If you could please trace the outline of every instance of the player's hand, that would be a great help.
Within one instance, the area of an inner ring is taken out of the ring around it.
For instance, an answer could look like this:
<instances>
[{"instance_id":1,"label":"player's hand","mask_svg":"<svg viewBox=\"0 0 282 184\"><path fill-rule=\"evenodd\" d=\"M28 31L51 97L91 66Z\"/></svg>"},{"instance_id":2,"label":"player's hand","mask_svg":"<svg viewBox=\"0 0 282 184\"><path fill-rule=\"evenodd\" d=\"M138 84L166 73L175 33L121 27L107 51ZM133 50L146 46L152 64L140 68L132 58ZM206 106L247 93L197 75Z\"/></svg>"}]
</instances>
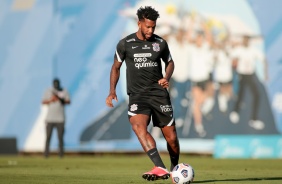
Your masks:
<instances>
[{"instance_id":1,"label":"player's hand","mask_svg":"<svg viewBox=\"0 0 282 184\"><path fill-rule=\"evenodd\" d=\"M169 87L169 83L167 79L165 78L163 78L159 80L158 83L160 85L164 88L168 88Z\"/></svg>"},{"instance_id":2,"label":"player's hand","mask_svg":"<svg viewBox=\"0 0 282 184\"><path fill-rule=\"evenodd\" d=\"M110 93L106 99L106 105L109 107L114 107L112 101L113 100L115 100L117 103L118 101L117 97L115 93Z\"/></svg>"}]
</instances>

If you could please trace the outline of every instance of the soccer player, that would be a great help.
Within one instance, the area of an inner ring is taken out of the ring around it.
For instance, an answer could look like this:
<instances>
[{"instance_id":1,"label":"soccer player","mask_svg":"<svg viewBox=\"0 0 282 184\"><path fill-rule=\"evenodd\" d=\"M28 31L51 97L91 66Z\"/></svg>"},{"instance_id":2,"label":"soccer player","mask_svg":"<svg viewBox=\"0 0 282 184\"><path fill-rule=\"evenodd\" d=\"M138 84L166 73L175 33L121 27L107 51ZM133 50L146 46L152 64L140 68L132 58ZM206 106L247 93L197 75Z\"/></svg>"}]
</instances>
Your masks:
<instances>
[{"instance_id":1,"label":"soccer player","mask_svg":"<svg viewBox=\"0 0 282 184\"><path fill-rule=\"evenodd\" d=\"M110 78L110 91L106 101L107 106L113 107L112 99L117 101L116 86L119 79L121 66L124 60L127 67L126 73L127 83L127 93L129 97L128 112L129 121L143 149L155 165L152 170L144 173L142 177L149 181L161 179L168 179L170 175L163 162L156 147L156 143L152 135L148 132L147 127L152 119L153 125L160 128L164 137L167 142L167 148L170 155L171 165L170 170L178 164L180 148L176 130L172 107L169 94L167 90L174 68L174 64L166 41L162 38L154 34L156 23L160 13L150 6L139 7L137 12L138 20L138 31L127 36L119 41L116 48L116 52L114 56L114 62L111 69ZM163 77L161 61L165 62L165 75Z\"/></svg>"}]
</instances>

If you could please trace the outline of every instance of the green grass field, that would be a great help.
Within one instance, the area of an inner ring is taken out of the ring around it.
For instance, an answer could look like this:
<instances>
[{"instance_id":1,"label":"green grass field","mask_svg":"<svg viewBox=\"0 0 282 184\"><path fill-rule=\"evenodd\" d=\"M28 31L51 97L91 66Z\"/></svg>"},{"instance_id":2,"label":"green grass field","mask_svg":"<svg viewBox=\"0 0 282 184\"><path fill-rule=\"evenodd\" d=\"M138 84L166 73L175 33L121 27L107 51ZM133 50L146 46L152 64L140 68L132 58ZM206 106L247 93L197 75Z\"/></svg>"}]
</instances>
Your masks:
<instances>
[{"instance_id":1,"label":"green grass field","mask_svg":"<svg viewBox=\"0 0 282 184\"><path fill-rule=\"evenodd\" d=\"M153 166L148 157L144 155L136 155L108 154L106 155L82 156L65 156L62 160L55 156L46 159L40 156L0 156L0 184L7 184L82 184L124 184L129 183L133 184L153 183L158 184L162 183L167 184L172 183L170 179L162 181L146 181L140 176L144 172L150 170ZM210 184L214 183L223 184L233 183L252 184L256 183L267 184L282 184L282 160L276 159L250 160L252 159L214 159L208 156L199 156L181 155L180 162L186 162L193 166L195 173L195 178L194 183L205 183ZM169 166L169 158L167 154L161 154L166 165Z\"/></svg>"}]
</instances>

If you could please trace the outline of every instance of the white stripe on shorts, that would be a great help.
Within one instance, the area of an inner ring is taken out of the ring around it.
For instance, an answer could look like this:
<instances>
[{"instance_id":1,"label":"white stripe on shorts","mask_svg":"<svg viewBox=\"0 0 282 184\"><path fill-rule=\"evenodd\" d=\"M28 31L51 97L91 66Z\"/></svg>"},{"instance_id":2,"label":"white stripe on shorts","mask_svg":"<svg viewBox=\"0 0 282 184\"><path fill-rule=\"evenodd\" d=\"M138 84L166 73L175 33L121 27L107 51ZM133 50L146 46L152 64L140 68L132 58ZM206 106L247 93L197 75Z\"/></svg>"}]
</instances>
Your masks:
<instances>
[{"instance_id":1,"label":"white stripe on shorts","mask_svg":"<svg viewBox=\"0 0 282 184\"><path fill-rule=\"evenodd\" d=\"M134 113L133 113L129 111L128 110L128 115L133 116L138 115Z\"/></svg>"},{"instance_id":2,"label":"white stripe on shorts","mask_svg":"<svg viewBox=\"0 0 282 184\"><path fill-rule=\"evenodd\" d=\"M171 126L174 121L174 119L173 117L167 126Z\"/></svg>"}]
</instances>

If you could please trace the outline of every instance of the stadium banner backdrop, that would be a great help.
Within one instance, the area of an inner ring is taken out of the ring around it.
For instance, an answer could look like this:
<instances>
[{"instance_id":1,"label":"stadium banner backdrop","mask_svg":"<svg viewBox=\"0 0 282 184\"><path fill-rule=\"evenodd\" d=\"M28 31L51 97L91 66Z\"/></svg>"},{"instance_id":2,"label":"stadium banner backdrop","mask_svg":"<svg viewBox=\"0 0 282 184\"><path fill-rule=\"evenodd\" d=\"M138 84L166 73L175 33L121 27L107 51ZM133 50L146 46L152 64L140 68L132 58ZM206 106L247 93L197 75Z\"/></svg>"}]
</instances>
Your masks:
<instances>
[{"instance_id":1,"label":"stadium banner backdrop","mask_svg":"<svg viewBox=\"0 0 282 184\"><path fill-rule=\"evenodd\" d=\"M251 158L256 159L260 158L264 159L267 158L282 158L282 135L217 135L215 138L214 152L213 156L216 158Z\"/></svg>"},{"instance_id":2,"label":"stadium banner backdrop","mask_svg":"<svg viewBox=\"0 0 282 184\"><path fill-rule=\"evenodd\" d=\"M63 86L70 91L72 102L66 109L67 116L65 138L65 151L141 151L142 149L130 127L127 115L127 100L125 78L125 66L122 67L121 76L117 89L118 101L112 109L106 107L105 102L109 88L109 75L117 42L126 35L137 30L136 11L140 6L151 5L161 13L155 33L166 38L173 38L177 30L181 29L185 31L191 29L193 33L201 29L203 24L218 42L223 41L229 34L234 41L240 40L243 35L250 35L257 38L253 43L261 54L267 58L267 66L261 61L257 61L256 70L256 83L260 93L259 118L264 124L259 129L249 126L252 97L250 90L246 90L244 94L244 102L239 113L240 121L236 124L231 123L229 116L238 94L238 77L235 72L232 85L234 97L229 99L226 112L222 113L219 108L218 94L220 86L217 82L212 105L207 114L203 115L203 125L206 132L200 135L195 130L192 112L191 84L189 80L188 71L185 58L187 53L182 51L178 43L174 41L168 41L172 56L175 61L176 70L171 80L170 92L174 109L178 134L183 152L214 153L216 135L240 135L247 143L250 139L247 135L258 136L279 136L282 132L282 55L280 51L282 47L282 13L280 9L282 2L278 0L274 0L270 3L266 0L213 0L213 6L209 6L209 1L201 0L114 0L71 0L29 0L25 1L17 0L0 0L0 100L0 137L16 137L19 151L43 151L45 139L45 125L44 120L48 107L40 105L44 90L51 85L53 77L60 77ZM157 140L158 147L162 151L166 150L165 142L160 131L150 125L149 130ZM55 132L52 137L51 144L51 149L56 151L58 143ZM217 152L224 148L216 148ZM264 71L268 71L267 78Z\"/></svg>"}]
</instances>

